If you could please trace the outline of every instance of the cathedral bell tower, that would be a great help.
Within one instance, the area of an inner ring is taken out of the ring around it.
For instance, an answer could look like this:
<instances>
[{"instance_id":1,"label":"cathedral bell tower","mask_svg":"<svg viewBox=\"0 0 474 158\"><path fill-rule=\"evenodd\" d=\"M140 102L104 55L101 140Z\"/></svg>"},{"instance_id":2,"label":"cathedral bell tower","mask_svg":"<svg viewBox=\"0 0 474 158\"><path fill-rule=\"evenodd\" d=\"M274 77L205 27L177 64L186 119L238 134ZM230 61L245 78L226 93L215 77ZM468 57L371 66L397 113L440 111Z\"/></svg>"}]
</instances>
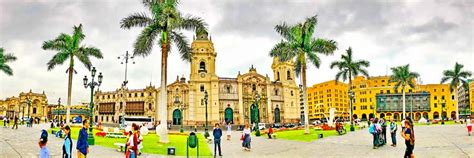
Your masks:
<instances>
[{"instance_id":1,"label":"cathedral bell tower","mask_svg":"<svg viewBox=\"0 0 474 158\"><path fill-rule=\"evenodd\" d=\"M277 81L284 83L295 83L295 75L294 71L295 67L294 66L294 62L290 60L291 61L282 62L276 57L273 58L272 68L274 75L274 80Z\"/></svg>"},{"instance_id":2,"label":"cathedral bell tower","mask_svg":"<svg viewBox=\"0 0 474 158\"><path fill-rule=\"evenodd\" d=\"M196 36L192 43L191 48L190 80L189 81L190 94L189 101L190 99L189 112L190 113L189 120L194 120L194 124L201 124L205 123L205 113L206 111L204 97L206 91L208 95L207 105L208 119L209 123L218 122L219 120L218 92L218 77L215 71L215 63L217 54L215 52L211 37L209 36L207 31L202 30L198 29L196 32Z\"/></svg>"}]
</instances>

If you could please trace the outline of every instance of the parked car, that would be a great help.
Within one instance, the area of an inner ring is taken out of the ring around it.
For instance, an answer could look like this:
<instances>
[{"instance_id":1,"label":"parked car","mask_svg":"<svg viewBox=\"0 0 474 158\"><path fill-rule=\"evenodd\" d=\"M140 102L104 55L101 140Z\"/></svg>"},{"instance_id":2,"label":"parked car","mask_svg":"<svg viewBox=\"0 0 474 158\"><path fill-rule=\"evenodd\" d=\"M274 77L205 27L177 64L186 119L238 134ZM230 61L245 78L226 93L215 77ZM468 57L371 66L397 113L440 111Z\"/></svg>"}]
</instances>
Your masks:
<instances>
[{"instance_id":1,"label":"parked car","mask_svg":"<svg viewBox=\"0 0 474 158\"><path fill-rule=\"evenodd\" d=\"M287 128L291 128L295 127L295 124L291 123L288 123L283 126Z\"/></svg>"},{"instance_id":2,"label":"parked car","mask_svg":"<svg viewBox=\"0 0 474 158\"><path fill-rule=\"evenodd\" d=\"M275 123L273 126L273 128L281 128L282 127L280 123Z\"/></svg>"}]
</instances>

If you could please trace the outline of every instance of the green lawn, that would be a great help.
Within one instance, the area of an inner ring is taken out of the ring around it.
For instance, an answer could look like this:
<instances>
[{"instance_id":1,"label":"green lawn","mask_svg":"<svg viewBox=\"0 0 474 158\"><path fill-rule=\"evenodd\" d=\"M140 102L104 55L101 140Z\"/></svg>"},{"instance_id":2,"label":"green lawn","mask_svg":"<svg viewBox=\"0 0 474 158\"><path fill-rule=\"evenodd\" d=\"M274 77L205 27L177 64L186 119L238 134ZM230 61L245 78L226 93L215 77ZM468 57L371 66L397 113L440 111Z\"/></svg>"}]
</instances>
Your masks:
<instances>
[{"instance_id":1,"label":"green lawn","mask_svg":"<svg viewBox=\"0 0 474 158\"><path fill-rule=\"evenodd\" d=\"M167 155L167 147L172 146L176 148L176 156L186 156L186 150L187 136L181 135L174 135L172 134L168 135L169 140L169 144L163 144L159 143L159 137L155 134L149 134L144 136L143 147L142 152L145 153L154 154ZM125 143L126 139L124 138L111 138L101 137L95 136L95 133L99 131L95 130L93 131L95 140L95 144L98 145L115 149L114 143ZM207 145L203 136L198 133L199 145L199 156L212 156L211 152ZM72 139L78 140L77 139L80 128L74 128L73 126L71 135ZM196 148L190 150L190 155L196 155ZM58 130L58 128L54 128L54 130ZM51 128L48 133L51 133Z\"/></svg>"},{"instance_id":2,"label":"green lawn","mask_svg":"<svg viewBox=\"0 0 474 158\"><path fill-rule=\"evenodd\" d=\"M309 142L313 141L317 139L319 134L323 134L323 138L326 137L331 136L335 136L339 134L334 130L322 131L324 130L316 131L313 129L310 130L310 134L304 134L304 129L299 129L301 130L283 131L279 131L274 133L277 134L277 139L294 140L296 141Z\"/></svg>"}]
</instances>

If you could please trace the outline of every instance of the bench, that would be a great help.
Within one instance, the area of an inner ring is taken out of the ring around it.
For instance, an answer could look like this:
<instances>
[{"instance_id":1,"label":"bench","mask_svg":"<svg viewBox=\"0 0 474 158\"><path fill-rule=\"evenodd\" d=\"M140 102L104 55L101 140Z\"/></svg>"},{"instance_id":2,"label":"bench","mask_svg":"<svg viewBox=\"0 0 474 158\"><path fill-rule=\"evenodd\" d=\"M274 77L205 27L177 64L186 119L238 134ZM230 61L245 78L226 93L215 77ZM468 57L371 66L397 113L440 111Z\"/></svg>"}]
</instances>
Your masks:
<instances>
[{"instance_id":1,"label":"bench","mask_svg":"<svg viewBox=\"0 0 474 158\"><path fill-rule=\"evenodd\" d=\"M125 144L123 143L114 143L114 146L117 146L117 151L121 152L125 150L124 147L125 149Z\"/></svg>"}]
</instances>

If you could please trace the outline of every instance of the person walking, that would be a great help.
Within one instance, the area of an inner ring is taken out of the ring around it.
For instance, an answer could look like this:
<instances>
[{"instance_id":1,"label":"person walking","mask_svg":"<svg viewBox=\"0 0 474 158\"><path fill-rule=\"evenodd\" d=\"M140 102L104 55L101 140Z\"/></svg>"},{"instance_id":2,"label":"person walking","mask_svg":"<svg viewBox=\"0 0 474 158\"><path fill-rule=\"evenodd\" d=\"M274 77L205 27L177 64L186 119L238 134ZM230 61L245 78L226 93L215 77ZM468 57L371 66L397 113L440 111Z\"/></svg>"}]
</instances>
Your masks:
<instances>
[{"instance_id":1,"label":"person walking","mask_svg":"<svg viewBox=\"0 0 474 158\"><path fill-rule=\"evenodd\" d=\"M250 139L251 130L248 123L246 123L244 129L243 128L243 133L241 138L243 142L242 145L244 149L244 150L249 151L250 151L251 147L251 137Z\"/></svg>"},{"instance_id":2,"label":"person walking","mask_svg":"<svg viewBox=\"0 0 474 158\"><path fill-rule=\"evenodd\" d=\"M38 143L40 148L39 157L40 158L48 158L51 156L49 156L50 154L48 148L46 146L48 140L48 136L47 131L43 129L40 137L39 143Z\"/></svg>"},{"instance_id":3,"label":"person walking","mask_svg":"<svg viewBox=\"0 0 474 158\"><path fill-rule=\"evenodd\" d=\"M386 120L383 118L381 118L381 125L382 131L381 135L383 139L382 144L383 145L385 145L387 141L386 137L387 125Z\"/></svg>"},{"instance_id":4,"label":"person walking","mask_svg":"<svg viewBox=\"0 0 474 158\"><path fill-rule=\"evenodd\" d=\"M272 139L273 130L272 127L269 127L267 134L269 139Z\"/></svg>"},{"instance_id":5,"label":"person walking","mask_svg":"<svg viewBox=\"0 0 474 158\"><path fill-rule=\"evenodd\" d=\"M393 118L391 118L390 127L390 131L391 135L392 145L390 146L396 147L396 137L397 125Z\"/></svg>"},{"instance_id":6,"label":"person walking","mask_svg":"<svg viewBox=\"0 0 474 158\"><path fill-rule=\"evenodd\" d=\"M62 148L63 151L62 158L72 158L72 148L73 144L71 138L71 130L69 126L67 125L66 125L63 130L65 135L64 138L64 142Z\"/></svg>"},{"instance_id":7,"label":"person walking","mask_svg":"<svg viewBox=\"0 0 474 158\"><path fill-rule=\"evenodd\" d=\"M6 126L7 122L7 117L4 117L3 120L4 124L4 128L8 127Z\"/></svg>"},{"instance_id":8,"label":"person walking","mask_svg":"<svg viewBox=\"0 0 474 158\"><path fill-rule=\"evenodd\" d=\"M227 129L227 133L226 134L227 136L227 140L230 140L231 138L231 134L232 126L230 122L228 122L226 127Z\"/></svg>"},{"instance_id":9,"label":"person walking","mask_svg":"<svg viewBox=\"0 0 474 158\"><path fill-rule=\"evenodd\" d=\"M213 128L214 144L214 157L218 156L217 155L216 149L218 148L219 154L219 156L222 156L221 149L221 141L222 131L219 126L219 123L216 123L214 129Z\"/></svg>"},{"instance_id":10,"label":"person walking","mask_svg":"<svg viewBox=\"0 0 474 158\"><path fill-rule=\"evenodd\" d=\"M12 127L12 129L18 129L18 118L17 115L14 119L14 123Z\"/></svg>"},{"instance_id":11,"label":"person walking","mask_svg":"<svg viewBox=\"0 0 474 158\"><path fill-rule=\"evenodd\" d=\"M405 139L406 150L404 156L404 158L410 158L414 157L413 150L414 150L415 140L415 133L410 122L411 121L406 120L404 123L405 125L405 129L401 132L401 136Z\"/></svg>"},{"instance_id":12,"label":"person walking","mask_svg":"<svg viewBox=\"0 0 474 158\"><path fill-rule=\"evenodd\" d=\"M376 125L378 121L379 120L375 118L374 117L373 122L369 127L369 133L372 134L373 138L373 149L377 149L379 145L378 140L379 139L378 136L377 131L378 133L377 129L377 125Z\"/></svg>"},{"instance_id":13,"label":"person walking","mask_svg":"<svg viewBox=\"0 0 474 158\"><path fill-rule=\"evenodd\" d=\"M140 127L138 131L137 129L138 139L138 153L139 157L141 154L141 150L143 147L143 138L140 131L141 127Z\"/></svg>"},{"instance_id":14,"label":"person walking","mask_svg":"<svg viewBox=\"0 0 474 158\"><path fill-rule=\"evenodd\" d=\"M86 158L87 155L90 151L88 141L87 143L88 138L87 129L88 129L90 125L88 119L84 119L83 122L83 128L81 128L81 129L78 136L77 145L76 147L77 151L78 158Z\"/></svg>"},{"instance_id":15,"label":"person walking","mask_svg":"<svg viewBox=\"0 0 474 158\"><path fill-rule=\"evenodd\" d=\"M138 136L137 131L139 130L137 125L134 122L132 125L133 135L129 137L131 138L129 139L127 149L129 153L129 157L127 158L137 158L138 150Z\"/></svg>"},{"instance_id":16,"label":"person walking","mask_svg":"<svg viewBox=\"0 0 474 158\"><path fill-rule=\"evenodd\" d=\"M468 135L471 136L472 131L472 127L471 120L470 116L467 116L466 121L466 126L468 131Z\"/></svg>"}]
</instances>

